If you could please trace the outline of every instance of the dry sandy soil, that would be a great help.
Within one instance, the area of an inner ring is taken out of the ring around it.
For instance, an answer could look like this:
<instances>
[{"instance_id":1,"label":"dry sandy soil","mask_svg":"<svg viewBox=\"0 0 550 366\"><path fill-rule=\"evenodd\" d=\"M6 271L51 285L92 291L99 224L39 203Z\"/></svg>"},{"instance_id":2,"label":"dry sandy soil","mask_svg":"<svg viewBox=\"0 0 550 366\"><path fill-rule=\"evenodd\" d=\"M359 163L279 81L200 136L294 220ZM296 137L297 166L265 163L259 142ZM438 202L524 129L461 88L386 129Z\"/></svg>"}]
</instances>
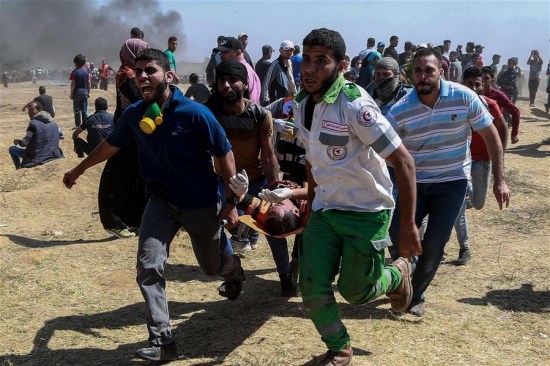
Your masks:
<instances>
[{"instance_id":1,"label":"dry sandy soil","mask_svg":"<svg viewBox=\"0 0 550 366\"><path fill-rule=\"evenodd\" d=\"M114 240L102 230L97 213L96 193L102 166L91 168L71 191L61 184L62 174L78 162L69 139L61 142L67 158L34 168L15 171L7 151L13 140L23 136L29 118L20 109L37 94L38 85L23 83L0 89L0 246L0 357L1 365L126 365L143 363L134 357L134 350L146 345L147 332L144 324L143 301L134 280L137 239ZM541 144L542 139L550 136L550 122L542 107L546 93L540 91L536 108L529 108L524 97L518 101L522 114L520 142L508 148L506 155L506 176L512 191L512 206L500 212L492 196L482 211L468 210L474 257L465 267L451 265L458 252L456 238L452 237L447 247L448 263L442 265L427 294L427 315L422 318L392 315L388 301L384 298L364 306L349 306L339 297L344 322L349 329L355 352L354 365L543 365L550 361L550 187L550 145ZM173 363L179 365L309 365L312 357L326 351L310 320L306 319L300 298L286 299L279 297L279 284L265 239L243 262L248 276L242 296L233 303L217 296L218 279L205 277L198 268L185 233L180 233L174 242L166 273L171 316L181 359ZM59 123L69 138L73 121L68 85L47 84L49 94L55 98ZM114 91L93 90L92 97L105 96L114 107Z\"/></svg>"}]
</instances>

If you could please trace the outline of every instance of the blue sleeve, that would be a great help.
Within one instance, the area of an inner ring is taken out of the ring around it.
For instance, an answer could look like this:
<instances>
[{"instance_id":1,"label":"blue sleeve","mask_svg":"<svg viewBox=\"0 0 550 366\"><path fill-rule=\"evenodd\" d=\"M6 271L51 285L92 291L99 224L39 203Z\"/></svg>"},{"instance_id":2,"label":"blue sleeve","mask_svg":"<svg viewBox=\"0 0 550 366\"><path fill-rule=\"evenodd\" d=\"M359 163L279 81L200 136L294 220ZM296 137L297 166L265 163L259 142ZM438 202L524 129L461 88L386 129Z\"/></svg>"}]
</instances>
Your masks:
<instances>
[{"instance_id":1,"label":"blue sleeve","mask_svg":"<svg viewBox=\"0 0 550 366\"><path fill-rule=\"evenodd\" d=\"M140 117L136 114L134 106L131 106L126 109L118 120L114 127L113 131L108 135L106 139L109 144L116 147L121 147L126 146L129 142L132 134L131 127L131 123L135 123L133 122Z\"/></svg>"},{"instance_id":2,"label":"blue sleeve","mask_svg":"<svg viewBox=\"0 0 550 366\"><path fill-rule=\"evenodd\" d=\"M203 142L210 153L217 157L223 157L230 151L232 147L227 138L224 130L210 110L204 107L198 116L200 119L200 123L198 123L198 134L203 137L204 141Z\"/></svg>"}]
</instances>

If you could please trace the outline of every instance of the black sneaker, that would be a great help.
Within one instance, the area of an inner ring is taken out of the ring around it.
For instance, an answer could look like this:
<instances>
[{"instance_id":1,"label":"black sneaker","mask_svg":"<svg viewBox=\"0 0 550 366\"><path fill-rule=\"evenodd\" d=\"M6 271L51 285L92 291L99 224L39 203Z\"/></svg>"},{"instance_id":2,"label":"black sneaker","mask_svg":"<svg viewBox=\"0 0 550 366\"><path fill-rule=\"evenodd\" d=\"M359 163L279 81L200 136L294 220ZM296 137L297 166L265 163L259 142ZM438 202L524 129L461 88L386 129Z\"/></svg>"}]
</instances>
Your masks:
<instances>
[{"instance_id":1,"label":"black sneaker","mask_svg":"<svg viewBox=\"0 0 550 366\"><path fill-rule=\"evenodd\" d=\"M294 297L298 295L298 292L297 287L293 279L292 271L288 272L289 273L279 275L280 279L281 287L281 296L286 297Z\"/></svg>"},{"instance_id":2,"label":"black sneaker","mask_svg":"<svg viewBox=\"0 0 550 366\"><path fill-rule=\"evenodd\" d=\"M169 343L171 344L157 346L153 345L149 347L138 349L136 352L137 356L144 359L154 361L170 361L174 360L178 358L177 351L176 342Z\"/></svg>"},{"instance_id":3,"label":"black sneaker","mask_svg":"<svg viewBox=\"0 0 550 366\"><path fill-rule=\"evenodd\" d=\"M470 260L471 256L470 250L468 249L461 249L460 248L458 260L457 258L456 263L458 265L464 265Z\"/></svg>"},{"instance_id":4,"label":"black sneaker","mask_svg":"<svg viewBox=\"0 0 550 366\"><path fill-rule=\"evenodd\" d=\"M219 295L227 298L232 301L237 299L242 291L243 283L246 279L246 276L241 266L240 269L241 273L238 279L231 281L224 281L218 290ZM238 261L240 265L240 258L236 255L234 256Z\"/></svg>"}]
</instances>

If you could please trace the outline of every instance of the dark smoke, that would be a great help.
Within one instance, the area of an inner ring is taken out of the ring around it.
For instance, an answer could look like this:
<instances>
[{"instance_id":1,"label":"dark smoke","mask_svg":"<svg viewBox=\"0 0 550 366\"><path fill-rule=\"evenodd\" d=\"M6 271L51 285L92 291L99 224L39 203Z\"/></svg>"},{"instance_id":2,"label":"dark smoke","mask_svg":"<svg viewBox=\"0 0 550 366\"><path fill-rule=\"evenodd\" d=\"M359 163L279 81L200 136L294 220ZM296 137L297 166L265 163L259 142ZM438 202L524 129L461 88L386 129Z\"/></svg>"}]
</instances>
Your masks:
<instances>
[{"instance_id":1,"label":"dark smoke","mask_svg":"<svg viewBox=\"0 0 550 366\"><path fill-rule=\"evenodd\" d=\"M123 42L130 37L130 29L137 26L146 34L144 39L152 48L166 49L168 36L177 35L180 47L184 48L185 38L180 14L174 11L162 13L157 0L113 0L102 7L89 0L0 0L0 69L23 70L34 67L57 68L72 68L74 56L79 53L86 55L89 61L99 65L102 59L106 59L114 68L119 65L119 51Z\"/></svg>"}]
</instances>

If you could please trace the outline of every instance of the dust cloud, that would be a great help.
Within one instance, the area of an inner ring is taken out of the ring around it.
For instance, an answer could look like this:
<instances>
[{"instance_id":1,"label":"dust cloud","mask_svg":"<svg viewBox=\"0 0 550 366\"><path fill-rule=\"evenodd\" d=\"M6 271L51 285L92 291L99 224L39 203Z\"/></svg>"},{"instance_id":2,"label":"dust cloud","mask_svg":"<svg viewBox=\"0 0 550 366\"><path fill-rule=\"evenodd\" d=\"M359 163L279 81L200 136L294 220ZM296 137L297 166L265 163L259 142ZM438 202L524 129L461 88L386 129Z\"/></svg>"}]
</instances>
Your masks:
<instances>
[{"instance_id":1,"label":"dust cloud","mask_svg":"<svg viewBox=\"0 0 550 366\"><path fill-rule=\"evenodd\" d=\"M86 55L89 61L99 65L104 58L114 67L119 66L119 51L123 42L130 37L130 28L139 27L146 34L144 39L151 47L165 50L169 36L174 35L178 37L180 48L185 48L185 39L181 15L175 11L161 12L158 0L113 0L100 3L82 0L71 1L67 0L0 0L0 70L23 70L38 67L55 69L73 67L72 59L79 53Z\"/></svg>"}]
</instances>

